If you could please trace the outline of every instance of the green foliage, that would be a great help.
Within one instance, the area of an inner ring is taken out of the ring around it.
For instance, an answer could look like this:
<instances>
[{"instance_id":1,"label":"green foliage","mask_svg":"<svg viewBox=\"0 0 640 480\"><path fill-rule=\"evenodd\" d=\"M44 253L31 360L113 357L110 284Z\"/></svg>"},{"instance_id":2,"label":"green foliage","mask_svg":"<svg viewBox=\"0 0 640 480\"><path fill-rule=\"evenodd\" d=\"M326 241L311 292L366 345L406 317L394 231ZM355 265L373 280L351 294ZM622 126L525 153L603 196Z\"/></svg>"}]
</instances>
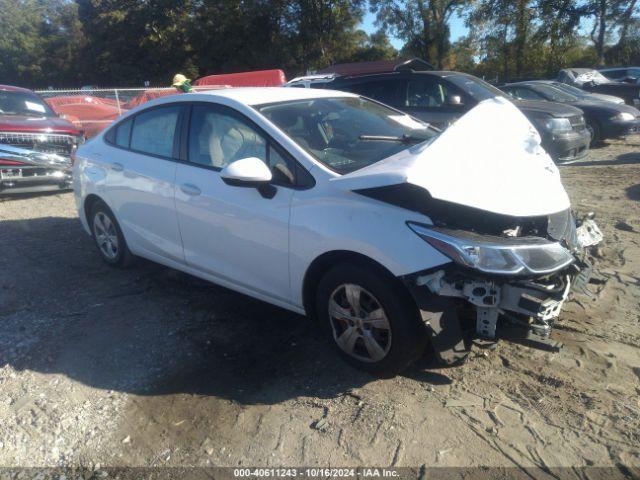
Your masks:
<instances>
[{"instance_id":1,"label":"green foliage","mask_svg":"<svg viewBox=\"0 0 640 480\"><path fill-rule=\"evenodd\" d=\"M402 56L418 56L441 68L444 66L446 56L450 46L450 36L449 21L453 13L460 10L469 4L470 0L370 0L371 11L377 15L377 23L384 29L391 32L397 37L405 41L405 46L402 52Z\"/></svg>"},{"instance_id":2,"label":"green foliage","mask_svg":"<svg viewBox=\"0 0 640 480\"><path fill-rule=\"evenodd\" d=\"M290 76L306 73L335 63L419 56L443 68L467 71L490 79L523 76L554 76L564 66L591 66L604 62L611 64L640 64L640 39L639 0L0 0L0 82L35 87L97 85L140 86L145 80L157 85L168 85L174 74L180 72L193 79L208 74L272 68L281 68ZM453 15L464 16L469 27L469 35L451 44L449 23ZM367 8L376 15L377 32L370 35L358 28ZM400 53L390 44L388 34L404 40L404 47ZM593 31L578 33L580 25L593 26Z\"/></svg>"}]
</instances>

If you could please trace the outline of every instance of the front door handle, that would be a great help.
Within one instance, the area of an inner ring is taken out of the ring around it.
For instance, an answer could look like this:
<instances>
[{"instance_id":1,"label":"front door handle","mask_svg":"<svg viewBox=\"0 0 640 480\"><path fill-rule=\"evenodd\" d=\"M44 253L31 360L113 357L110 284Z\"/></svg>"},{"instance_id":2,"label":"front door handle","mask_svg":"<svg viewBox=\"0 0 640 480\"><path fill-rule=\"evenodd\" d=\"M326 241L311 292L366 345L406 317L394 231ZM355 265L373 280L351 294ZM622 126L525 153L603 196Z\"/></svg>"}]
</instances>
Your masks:
<instances>
[{"instance_id":1,"label":"front door handle","mask_svg":"<svg viewBox=\"0 0 640 480\"><path fill-rule=\"evenodd\" d=\"M123 165L117 162L115 162L111 165L111 169L114 171L120 172L124 170L124 169Z\"/></svg>"},{"instance_id":2,"label":"front door handle","mask_svg":"<svg viewBox=\"0 0 640 480\"><path fill-rule=\"evenodd\" d=\"M201 194L201 190L196 186L192 184L187 183L181 185L180 188L182 192L190 196L197 196Z\"/></svg>"}]
</instances>

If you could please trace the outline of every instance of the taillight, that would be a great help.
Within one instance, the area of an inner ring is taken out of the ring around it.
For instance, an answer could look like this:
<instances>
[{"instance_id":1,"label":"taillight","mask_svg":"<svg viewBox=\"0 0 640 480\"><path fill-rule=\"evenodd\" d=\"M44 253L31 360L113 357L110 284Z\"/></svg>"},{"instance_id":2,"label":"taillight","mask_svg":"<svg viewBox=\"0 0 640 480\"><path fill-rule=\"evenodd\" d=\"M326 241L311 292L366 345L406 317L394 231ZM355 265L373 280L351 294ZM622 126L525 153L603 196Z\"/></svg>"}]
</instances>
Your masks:
<instances>
[{"instance_id":1,"label":"taillight","mask_svg":"<svg viewBox=\"0 0 640 480\"><path fill-rule=\"evenodd\" d=\"M1 158L0 159L0 165L8 165L12 166L19 165L24 165L24 163L18 161Z\"/></svg>"}]
</instances>

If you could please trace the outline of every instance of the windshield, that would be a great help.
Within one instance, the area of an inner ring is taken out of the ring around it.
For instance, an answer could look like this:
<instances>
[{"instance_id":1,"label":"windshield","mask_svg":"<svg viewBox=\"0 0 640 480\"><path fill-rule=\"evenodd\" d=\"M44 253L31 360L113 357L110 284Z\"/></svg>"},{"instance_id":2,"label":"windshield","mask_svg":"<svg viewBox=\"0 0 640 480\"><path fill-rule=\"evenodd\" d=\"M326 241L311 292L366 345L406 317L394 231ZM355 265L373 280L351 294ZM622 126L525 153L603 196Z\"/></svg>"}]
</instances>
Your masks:
<instances>
[{"instance_id":1,"label":"windshield","mask_svg":"<svg viewBox=\"0 0 640 480\"><path fill-rule=\"evenodd\" d=\"M375 102L359 97L339 97L289 101L256 106L256 109L282 130L300 146L324 165L341 174L349 173L372 164L406 149L410 145L433 139L438 133L427 125L407 115Z\"/></svg>"},{"instance_id":2,"label":"windshield","mask_svg":"<svg viewBox=\"0 0 640 480\"><path fill-rule=\"evenodd\" d=\"M612 82L599 72L595 70L591 70L586 72L582 72L576 75L576 82L581 83L593 82L597 84L611 83Z\"/></svg>"},{"instance_id":3,"label":"windshield","mask_svg":"<svg viewBox=\"0 0 640 480\"><path fill-rule=\"evenodd\" d=\"M542 84L537 84L532 88L536 91L543 95L547 100L563 103L576 101L579 99L577 97L571 94L556 87L550 85Z\"/></svg>"},{"instance_id":4,"label":"windshield","mask_svg":"<svg viewBox=\"0 0 640 480\"><path fill-rule=\"evenodd\" d=\"M11 91L2 90L0 93L0 115L15 115L45 117L55 116L55 114L45 102L41 98L36 95L31 93Z\"/></svg>"},{"instance_id":5,"label":"windshield","mask_svg":"<svg viewBox=\"0 0 640 480\"><path fill-rule=\"evenodd\" d=\"M488 83L476 77L464 75L453 75L446 78L461 89L475 100L479 102L490 98L501 97L508 98L502 91Z\"/></svg>"},{"instance_id":6,"label":"windshield","mask_svg":"<svg viewBox=\"0 0 640 480\"><path fill-rule=\"evenodd\" d=\"M577 87L559 82L556 82L551 85L554 87L564 91L577 97L581 97L585 96L585 92Z\"/></svg>"}]
</instances>

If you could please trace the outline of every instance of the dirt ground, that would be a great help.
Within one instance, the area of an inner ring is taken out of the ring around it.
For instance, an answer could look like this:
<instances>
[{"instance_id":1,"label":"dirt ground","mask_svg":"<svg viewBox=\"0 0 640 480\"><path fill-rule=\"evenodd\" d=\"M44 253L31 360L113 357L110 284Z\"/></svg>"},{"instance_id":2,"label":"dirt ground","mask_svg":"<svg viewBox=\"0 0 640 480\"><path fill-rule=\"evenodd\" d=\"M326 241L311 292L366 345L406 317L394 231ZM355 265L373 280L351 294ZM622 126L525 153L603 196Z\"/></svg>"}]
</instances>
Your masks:
<instances>
[{"instance_id":1,"label":"dirt ground","mask_svg":"<svg viewBox=\"0 0 640 480\"><path fill-rule=\"evenodd\" d=\"M613 142L592 152L585 161L560 169L577 211L594 211L606 238L598 269L609 280L595 299L582 295L569 303L553 336L566 344L560 353L546 353L502 341L495 350L479 351L461 368L438 369L427 359L395 379L379 380L344 365L305 318L145 261L128 271L114 270L102 263L90 238L82 231L70 193L0 200L0 466L301 466L353 466L357 465L543 467L618 466L618 471L640 465L640 141Z\"/></svg>"}]
</instances>

